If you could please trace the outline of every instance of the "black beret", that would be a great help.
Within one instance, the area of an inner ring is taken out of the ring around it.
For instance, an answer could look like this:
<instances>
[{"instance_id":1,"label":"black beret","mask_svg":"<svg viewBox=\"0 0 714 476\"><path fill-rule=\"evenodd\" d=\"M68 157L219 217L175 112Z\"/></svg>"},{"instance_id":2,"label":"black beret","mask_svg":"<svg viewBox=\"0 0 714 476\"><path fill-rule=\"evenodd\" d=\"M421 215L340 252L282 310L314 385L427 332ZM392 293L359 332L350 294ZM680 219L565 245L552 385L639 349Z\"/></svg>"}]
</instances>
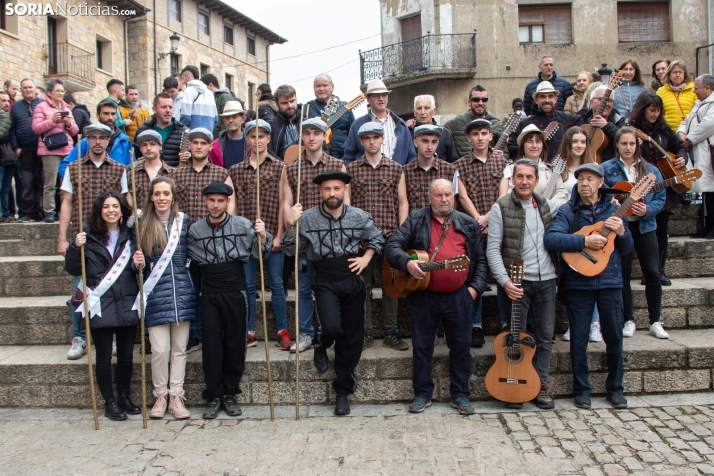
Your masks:
<instances>
[{"instance_id":1,"label":"black beret","mask_svg":"<svg viewBox=\"0 0 714 476\"><path fill-rule=\"evenodd\" d=\"M313 183L320 185L323 182L329 180L338 180L342 181L346 184L349 184L352 178L350 174L340 171L329 171L318 174L313 180Z\"/></svg>"},{"instance_id":2,"label":"black beret","mask_svg":"<svg viewBox=\"0 0 714 476\"><path fill-rule=\"evenodd\" d=\"M202 193L204 196L212 194L219 194L229 196L233 195L233 188L225 183L223 182L215 181L206 186L202 191Z\"/></svg>"}]
</instances>

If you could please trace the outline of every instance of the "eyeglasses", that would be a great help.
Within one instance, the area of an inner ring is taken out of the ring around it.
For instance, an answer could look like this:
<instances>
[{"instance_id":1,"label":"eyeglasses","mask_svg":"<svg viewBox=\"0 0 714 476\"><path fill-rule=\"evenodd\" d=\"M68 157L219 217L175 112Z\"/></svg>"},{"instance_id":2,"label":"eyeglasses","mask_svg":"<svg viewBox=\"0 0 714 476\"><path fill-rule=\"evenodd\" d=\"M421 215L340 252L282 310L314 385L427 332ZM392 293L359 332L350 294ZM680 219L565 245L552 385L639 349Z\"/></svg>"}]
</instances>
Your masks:
<instances>
[{"instance_id":1,"label":"eyeglasses","mask_svg":"<svg viewBox=\"0 0 714 476\"><path fill-rule=\"evenodd\" d=\"M473 97L469 99L471 100L469 101L477 103L480 102L487 103L489 99L487 98L488 97L484 98Z\"/></svg>"},{"instance_id":2,"label":"eyeglasses","mask_svg":"<svg viewBox=\"0 0 714 476\"><path fill-rule=\"evenodd\" d=\"M601 97L597 97L592 99L592 100L596 100L601 101L604 99ZM608 98L606 102L607 103L614 103L614 100Z\"/></svg>"}]
</instances>

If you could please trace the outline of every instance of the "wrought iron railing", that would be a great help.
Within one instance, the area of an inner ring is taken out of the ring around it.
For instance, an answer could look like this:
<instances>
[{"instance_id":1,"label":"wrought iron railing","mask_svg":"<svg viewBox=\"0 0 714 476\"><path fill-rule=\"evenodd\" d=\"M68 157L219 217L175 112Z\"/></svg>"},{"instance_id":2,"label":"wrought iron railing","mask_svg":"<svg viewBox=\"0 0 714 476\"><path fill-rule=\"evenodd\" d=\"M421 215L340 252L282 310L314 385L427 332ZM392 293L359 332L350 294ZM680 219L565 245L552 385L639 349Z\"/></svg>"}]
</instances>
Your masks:
<instances>
[{"instance_id":1,"label":"wrought iron railing","mask_svg":"<svg viewBox=\"0 0 714 476\"><path fill-rule=\"evenodd\" d=\"M365 84L372 79L381 78L385 80L396 79L430 73L443 73L472 72L476 65L476 33L462 34L430 35L399 43L385 46L368 51L360 52L361 72L361 83Z\"/></svg>"},{"instance_id":2,"label":"wrought iron railing","mask_svg":"<svg viewBox=\"0 0 714 476\"><path fill-rule=\"evenodd\" d=\"M95 53L84 50L67 42L48 44L45 45L47 57L47 71L49 75L62 74L69 74L88 82L94 83L95 61Z\"/></svg>"}]
</instances>

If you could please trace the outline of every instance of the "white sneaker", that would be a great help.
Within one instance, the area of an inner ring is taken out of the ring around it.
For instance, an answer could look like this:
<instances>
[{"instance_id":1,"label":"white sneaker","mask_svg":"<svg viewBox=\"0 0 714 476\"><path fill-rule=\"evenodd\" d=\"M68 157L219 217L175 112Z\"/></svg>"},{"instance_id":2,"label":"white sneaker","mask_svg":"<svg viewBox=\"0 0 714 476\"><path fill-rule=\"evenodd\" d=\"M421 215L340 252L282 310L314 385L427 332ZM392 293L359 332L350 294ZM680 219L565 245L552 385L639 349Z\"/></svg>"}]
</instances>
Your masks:
<instances>
[{"instance_id":1,"label":"white sneaker","mask_svg":"<svg viewBox=\"0 0 714 476\"><path fill-rule=\"evenodd\" d=\"M563 335L561 338L563 341L570 341L570 330L568 327L568 330Z\"/></svg>"},{"instance_id":2,"label":"white sneaker","mask_svg":"<svg viewBox=\"0 0 714 476\"><path fill-rule=\"evenodd\" d=\"M86 341L80 337L74 337L72 343L71 347L67 354L67 360L77 360L81 358L86 352Z\"/></svg>"},{"instance_id":3,"label":"white sneaker","mask_svg":"<svg viewBox=\"0 0 714 476\"><path fill-rule=\"evenodd\" d=\"M589 336L589 341L592 342L599 342L603 341L603 338L601 332L599 320L591 323L591 326Z\"/></svg>"},{"instance_id":4,"label":"white sneaker","mask_svg":"<svg viewBox=\"0 0 714 476\"><path fill-rule=\"evenodd\" d=\"M634 321L630 320L625 322L623 329L623 337L632 337L634 334L636 330L636 326Z\"/></svg>"},{"instance_id":5,"label":"white sneaker","mask_svg":"<svg viewBox=\"0 0 714 476\"><path fill-rule=\"evenodd\" d=\"M313 337L300 333L298 341L300 347L299 348L301 353L313 346ZM290 350L291 354L296 352L296 347L297 343L291 346Z\"/></svg>"},{"instance_id":6,"label":"white sneaker","mask_svg":"<svg viewBox=\"0 0 714 476\"><path fill-rule=\"evenodd\" d=\"M112 351L112 355L115 356L117 355L117 344L116 335L113 336Z\"/></svg>"},{"instance_id":7,"label":"white sneaker","mask_svg":"<svg viewBox=\"0 0 714 476\"><path fill-rule=\"evenodd\" d=\"M654 336L659 339L667 339L669 338L669 334L664 330L661 324L662 323L658 321L654 323L649 327L649 332Z\"/></svg>"}]
</instances>

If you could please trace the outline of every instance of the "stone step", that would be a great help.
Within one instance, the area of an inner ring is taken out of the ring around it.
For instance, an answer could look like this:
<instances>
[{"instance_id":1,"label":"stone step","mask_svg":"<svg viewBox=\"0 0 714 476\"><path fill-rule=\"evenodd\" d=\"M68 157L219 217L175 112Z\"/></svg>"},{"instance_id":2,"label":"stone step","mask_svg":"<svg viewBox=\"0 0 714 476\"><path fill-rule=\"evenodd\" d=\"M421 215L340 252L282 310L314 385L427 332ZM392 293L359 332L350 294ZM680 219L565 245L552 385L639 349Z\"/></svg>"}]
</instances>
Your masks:
<instances>
[{"instance_id":1,"label":"stone step","mask_svg":"<svg viewBox=\"0 0 714 476\"><path fill-rule=\"evenodd\" d=\"M60 255L47 255L43 256L30 256L0 257L0 297L11 296L47 296L71 293L72 283L72 278L64 269L64 258Z\"/></svg>"},{"instance_id":2,"label":"stone step","mask_svg":"<svg viewBox=\"0 0 714 476\"><path fill-rule=\"evenodd\" d=\"M628 395L670 392L711 391L714 360L714 329L701 330L672 330L670 340L658 340L642 330L624 341L624 387ZM67 346L0 346L0 407L91 407L88 385L87 360L67 361L66 356ZM385 348L377 341L375 347L364 351L356 373L358 388L351 400L355 402L383 402L406 401L412 399L412 351L400 352ZM264 346L248 349L240 399L241 404L265 405L269 402ZM331 385L334 374L332 367L323 375L312 366L313 350L307 350L300 357L300 399L305 404L326 403L335 400ZM288 404L294 401L295 355L279 351L272 343L269 347L275 404ZM569 396L573 392L569 343L558 341L553 345L548 391L554 396ZM484 387L484 376L494 361L493 338L489 337L484 348L471 350L472 374L470 382L471 398L475 400L491 399ZM433 373L435 387L434 400L449 400L448 349L441 338L434 352ZM594 394L603 394L606 374L606 357L604 343L591 343L587 352ZM202 376L201 351L188 355L185 389L191 406L201 404ZM132 393L135 402L140 401L140 356L137 345L135 349ZM151 356L147 356L147 398L149 406L153 402L150 365ZM335 356L331 348L328 352L331 363Z\"/></svg>"},{"instance_id":3,"label":"stone step","mask_svg":"<svg viewBox=\"0 0 714 476\"><path fill-rule=\"evenodd\" d=\"M4 239L0 240L0 257L8 257L27 256L25 257L51 255L57 252L57 237L50 239Z\"/></svg>"}]
</instances>

